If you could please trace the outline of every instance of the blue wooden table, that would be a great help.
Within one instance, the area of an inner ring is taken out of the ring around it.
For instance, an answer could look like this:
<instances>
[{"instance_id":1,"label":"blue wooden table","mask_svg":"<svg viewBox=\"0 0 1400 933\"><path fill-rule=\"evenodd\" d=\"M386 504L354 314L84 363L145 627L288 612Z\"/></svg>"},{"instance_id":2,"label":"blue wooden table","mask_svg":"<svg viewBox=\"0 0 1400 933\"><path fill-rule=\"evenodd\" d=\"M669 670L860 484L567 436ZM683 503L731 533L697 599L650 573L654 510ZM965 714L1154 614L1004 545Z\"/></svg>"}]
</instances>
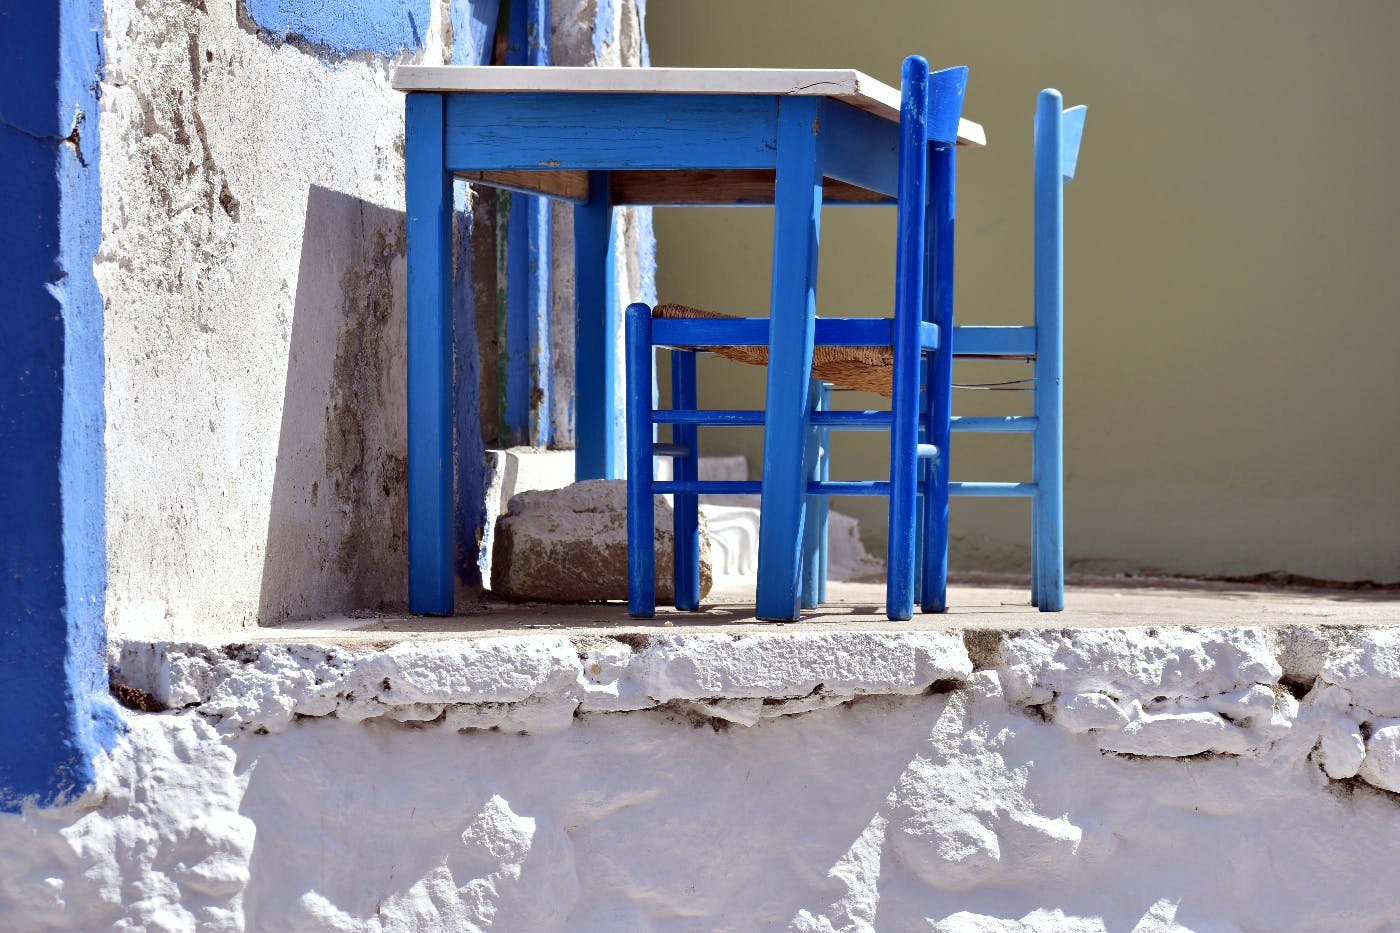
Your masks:
<instances>
[{"instance_id":1,"label":"blue wooden table","mask_svg":"<svg viewBox=\"0 0 1400 933\"><path fill-rule=\"evenodd\" d=\"M769 470L802 473L808 415L807 378L812 358L820 213L823 203L891 204L897 193L899 91L856 71L838 70L404 66L395 71L394 86L406 92L406 191L408 270L409 601L414 613L449 614L454 610L454 572L451 270L451 179L455 178L558 199L574 204L576 324L575 363L576 479L619 478L624 460L617 373L622 301L611 273L612 207L629 205L771 204L775 209L768 390L763 459ZM769 552L789 549L801 529L803 498L797 484L763 484L760 561L765 539L783 542ZM964 120L959 141L981 144L982 128Z\"/></svg>"}]
</instances>

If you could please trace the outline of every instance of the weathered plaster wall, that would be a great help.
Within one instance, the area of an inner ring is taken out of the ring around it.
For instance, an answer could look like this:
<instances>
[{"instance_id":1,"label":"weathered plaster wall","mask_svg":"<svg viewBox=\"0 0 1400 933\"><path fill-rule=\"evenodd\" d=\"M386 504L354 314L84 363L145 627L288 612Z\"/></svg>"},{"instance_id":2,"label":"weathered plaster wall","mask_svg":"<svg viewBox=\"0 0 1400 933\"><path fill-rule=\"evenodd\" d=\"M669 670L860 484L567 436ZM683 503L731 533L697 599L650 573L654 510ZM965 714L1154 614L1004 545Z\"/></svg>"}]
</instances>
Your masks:
<instances>
[{"instance_id":1,"label":"weathered plaster wall","mask_svg":"<svg viewBox=\"0 0 1400 933\"><path fill-rule=\"evenodd\" d=\"M18 929L158 928L328 930L672 930L717 929L1029 931L1381 930L1400 924L1400 896L1376 870L1400 857L1400 640L1394 631L1298 628L967 633L729 633L415 641L381 652L310 646L122 645L114 657L127 702L184 710L128 714L132 733L104 764L100 786L75 806L0 817L0 911Z\"/></svg>"},{"instance_id":2,"label":"weathered plaster wall","mask_svg":"<svg viewBox=\"0 0 1400 933\"><path fill-rule=\"evenodd\" d=\"M650 54L646 39L646 0L554 0L551 7L554 34L553 63L562 66L649 67ZM616 242L622 246L612 255L615 276L623 307L634 301L656 302L655 242L651 207L628 207L615 210ZM554 206L554 262L552 274L554 327L552 348L553 376L555 386L571 385L574 360L573 293L573 212L567 204ZM555 391L550 398L553 437L559 446L572 446L575 438L572 399L567 392ZM622 327L618 327L615 351L619 362L614 374L619 398L626 396ZM624 434L618 431L617 463L624 462Z\"/></svg>"},{"instance_id":3,"label":"weathered plaster wall","mask_svg":"<svg viewBox=\"0 0 1400 933\"><path fill-rule=\"evenodd\" d=\"M234 1L108 0L106 30L109 66L102 90L103 238L95 268L106 299L108 432L109 626L120 631L157 633L272 622L330 608L403 601L404 567L402 96L390 89L388 59L328 62L300 43L283 43L263 32Z\"/></svg>"},{"instance_id":4,"label":"weathered plaster wall","mask_svg":"<svg viewBox=\"0 0 1400 933\"><path fill-rule=\"evenodd\" d=\"M403 97L388 84L395 62L479 62L495 27L495 4L450 0L393 0L354 4L344 16L317 3L155 0L107 0L105 36L109 65L101 90L103 240L94 265L106 304L108 626L130 635L169 636L268 624L330 612L403 605L406 593ZM480 376L470 248L472 193L460 185L461 283L456 290L460 531L465 585L475 585L476 543L484 539L482 456L476 385ZM555 11L571 63L642 61L637 5L558 4ZM553 339L570 352L556 356L558 397L572 399L572 289L558 289ZM631 296L645 292L649 266L633 258L645 221L628 214L617 252ZM572 417L562 408L559 440L572 441ZM606 37L593 36L598 13L607 13ZM572 256L563 232L558 256Z\"/></svg>"}]
</instances>

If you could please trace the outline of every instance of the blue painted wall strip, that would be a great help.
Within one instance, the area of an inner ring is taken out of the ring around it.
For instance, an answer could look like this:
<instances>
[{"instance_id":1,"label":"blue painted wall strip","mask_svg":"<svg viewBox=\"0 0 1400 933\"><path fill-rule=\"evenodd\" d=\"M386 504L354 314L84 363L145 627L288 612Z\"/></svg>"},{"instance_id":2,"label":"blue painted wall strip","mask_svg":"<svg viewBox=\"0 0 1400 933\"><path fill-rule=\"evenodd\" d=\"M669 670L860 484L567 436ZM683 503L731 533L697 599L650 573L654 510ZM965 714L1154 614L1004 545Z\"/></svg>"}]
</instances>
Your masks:
<instances>
[{"instance_id":1,"label":"blue painted wall strip","mask_svg":"<svg viewBox=\"0 0 1400 933\"><path fill-rule=\"evenodd\" d=\"M500 339L501 354L499 371L502 378L502 405L501 442L504 447L528 443L528 419L530 388L529 332L528 319L530 314L527 266L530 242L531 198L525 195L505 194L498 197L498 203L502 209L498 214L499 229L506 239L506 256L504 285L505 315L497 320L503 330Z\"/></svg>"},{"instance_id":2,"label":"blue painted wall strip","mask_svg":"<svg viewBox=\"0 0 1400 933\"><path fill-rule=\"evenodd\" d=\"M500 440L502 447L528 444L528 402L530 390L529 348L527 319L530 314L527 273L531 214L528 196L497 192L498 256L498 286L503 292L503 313L498 313ZM528 63L527 32L527 0L503 0L503 19L506 25L507 43L504 64L523 65Z\"/></svg>"},{"instance_id":3,"label":"blue painted wall strip","mask_svg":"<svg viewBox=\"0 0 1400 933\"><path fill-rule=\"evenodd\" d=\"M477 65L489 63L492 46L494 42L499 14L500 0L452 0L450 11L453 33L452 64L465 65Z\"/></svg>"},{"instance_id":4,"label":"blue painted wall strip","mask_svg":"<svg viewBox=\"0 0 1400 933\"><path fill-rule=\"evenodd\" d=\"M553 391L551 339L552 321L552 230L551 207L546 198L530 198L527 207L529 224L526 277L528 298L527 317L530 382L528 429L529 442L535 446L547 446L553 441L550 415ZM527 62L534 66L548 66L551 61L551 0L529 0L527 11Z\"/></svg>"},{"instance_id":5,"label":"blue painted wall strip","mask_svg":"<svg viewBox=\"0 0 1400 933\"><path fill-rule=\"evenodd\" d=\"M14 813L27 801L50 806L92 785L96 755L114 743L122 723L107 693L103 616L106 572L104 490L102 301L91 267L101 237L96 92L102 69L101 0L62 0L0 8L0 170L7 180L0 197L0 290L7 298L6 312L0 315L0 436L6 440L0 469L0 564L0 678L9 701L0 724L0 809Z\"/></svg>"},{"instance_id":6,"label":"blue painted wall strip","mask_svg":"<svg viewBox=\"0 0 1400 933\"><path fill-rule=\"evenodd\" d=\"M491 543L491 531L485 511L484 445L480 415L480 353L477 333L475 285L471 260L473 227L467 184L459 180L453 184L454 259L452 301L454 328L455 441L457 489L455 508L458 549L458 575L467 586L480 586ZM500 0L453 0L450 10L454 40L450 58L453 64L478 65L489 61L497 24Z\"/></svg>"},{"instance_id":7,"label":"blue painted wall strip","mask_svg":"<svg viewBox=\"0 0 1400 933\"><path fill-rule=\"evenodd\" d=\"M472 275L472 216L469 209L466 183L455 182L453 188L453 217L454 261L452 290L453 332L455 455L454 475L458 478L455 504L458 575L467 586L480 586L489 538L486 528L484 466L484 447L480 417L480 363L476 324L475 290Z\"/></svg>"},{"instance_id":8,"label":"blue painted wall strip","mask_svg":"<svg viewBox=\"0 0 1400 933\"><path fill-rule=\"evenodd\" d=\"M527 441L533 446L548 446L552 441L550 414L553 389L551 339L552 314L551 283L551 241L552 229L550 207L547 199L516 195L529 201L524 207L527 224L526 265L523 276L526 281L526 334L528 373L526 415Z\"/></svg>"},{"instance_id":9,"label":"blue painted wall strip","mask_svg":"<svg viewBox=\"0 0 1400 933\"><path fill-rule=\"evenodd\" d=\"M244 7L248 15L265 34L280 41L299 39L320 47L335 56L345 56L358 52L370 52L389 56L423 47L429 26L432 0L356 0L350 3L327 3L323 0L245 0Z\"/></svg>"},{"instance_id":10,"label":"blue painted wall strip","mask_svg":"<svg viewBox=\"0 0 1400 933\"><path fill-rule=\"evenodd\" d=\"M639 294L635 297L642 302L653 306L658 302L656 288L656 247L652 208L648 206L633 207L635 222L635 241L639 278ZM594 64L602 64L608 46L616 45L617 10L615 0L598 0L595 10L594 35ZM642 67L650 67L650 52L646 37L647 0L634 0L637 14L640 45L640 63ZM626 249L626 244L611 241L608 262L615 267L622 257L618 256L618 249ZM652 398L654 406L659 397L659 389L655 380L655 367L653 366ZM609 309L610 314L621 315L621 309Z\"/></svg>"},{"instance_id":11,"label":"blue painted wall strip","mask_svg":"<svg viewBox=\"0 0 1400 933\"><path fill-rule=\"evenodd\" d=\"M616 44L616 11L615 0L597 0L593 38L594 64L602 64L606 53L606 47Z\"/></svg>"},{"instance_id":12,"label":"blue painted wall strip","mask_svg":"<svg viewBox=\"0 0 1400 933\"><path fill-rule=\"evenodd\" d=\"M550 443L551 343L551 248L550 206L545 199L521 194L509 196L505 337L503 442L544 446ZM507 0L509 26L506 65L548 65L550 53L549 28L550 0Z\"/></svg>"}]
</instances>

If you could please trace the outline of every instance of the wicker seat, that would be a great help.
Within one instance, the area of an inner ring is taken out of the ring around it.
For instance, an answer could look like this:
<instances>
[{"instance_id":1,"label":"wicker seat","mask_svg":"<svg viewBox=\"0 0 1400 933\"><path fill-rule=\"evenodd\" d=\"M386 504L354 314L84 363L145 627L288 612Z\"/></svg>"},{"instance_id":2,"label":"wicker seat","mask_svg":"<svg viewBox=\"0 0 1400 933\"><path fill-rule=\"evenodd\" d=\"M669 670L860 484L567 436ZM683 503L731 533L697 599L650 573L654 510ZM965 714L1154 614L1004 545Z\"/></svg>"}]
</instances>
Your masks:
<instances>
[{"instance_id":1,"label":"wicker seat","mask_svg":"<svg viewBox=\"0 0 1400 933\"><path fill-rule=\"evenodd\" d=\"M812 370L813 378L850 390L865 391L891 398L894 355L893 346L872 345L862 346L835 346L819 345L814 347ZM738 346L711 346L690 348L710 352L738 362L761 366L768 365L768 347L764 345L742 345ZM737 316L676 304L663 304L653 308L653 317L675 319L733 319Z\"/></svg>"}]
</instances>

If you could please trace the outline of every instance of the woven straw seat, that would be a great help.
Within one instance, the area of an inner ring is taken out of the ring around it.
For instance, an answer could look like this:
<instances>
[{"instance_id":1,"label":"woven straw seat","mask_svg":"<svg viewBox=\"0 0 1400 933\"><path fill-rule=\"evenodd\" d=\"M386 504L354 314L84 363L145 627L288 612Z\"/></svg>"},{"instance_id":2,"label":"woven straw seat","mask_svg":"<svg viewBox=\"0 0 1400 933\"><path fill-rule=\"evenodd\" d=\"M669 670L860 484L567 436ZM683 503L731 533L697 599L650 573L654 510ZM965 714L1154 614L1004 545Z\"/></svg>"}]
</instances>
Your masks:
<instances>
[{"instance_id":1,"label":"woven straw seat","mask_svg":"<svg viewBox=\"0 0 1400 933\"><path fill-rule=\"evenodd\" d=\"M814 377L846 389L870 392L892 398L893 347L888 346L818 346L814 347L812 373ZM768 362L768 347L764 345L695 347L743 363L766 366ZM678 319L693 318L733 318L737 316L676 304L657 305L653 310L653 317Z\"/></svg>"}]
</instances>

